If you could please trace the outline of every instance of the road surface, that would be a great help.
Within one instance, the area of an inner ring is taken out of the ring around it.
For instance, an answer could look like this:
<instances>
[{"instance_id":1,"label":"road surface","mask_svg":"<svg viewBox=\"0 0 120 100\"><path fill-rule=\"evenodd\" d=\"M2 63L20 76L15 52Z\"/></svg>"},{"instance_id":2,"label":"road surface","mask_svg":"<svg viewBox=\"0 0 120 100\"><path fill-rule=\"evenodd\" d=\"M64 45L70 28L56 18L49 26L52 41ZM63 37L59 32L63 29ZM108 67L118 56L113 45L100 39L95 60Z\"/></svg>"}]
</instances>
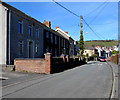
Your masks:
<instances>
[{"instance_id":1,"label":"road surface","mask_svg":"<svg viewBox=\"0 0 120 100\"><path fill-rule=\"evenodd\" d=\"M27 81L22 83L9 86L3 87L3 98L109 98L110 96L112 85L112 73L111 69L107 63L105 62L90 62L90 63L68 70L63 72L50 75L48 75L45 77Z\"/></svg>"}]
</instances>

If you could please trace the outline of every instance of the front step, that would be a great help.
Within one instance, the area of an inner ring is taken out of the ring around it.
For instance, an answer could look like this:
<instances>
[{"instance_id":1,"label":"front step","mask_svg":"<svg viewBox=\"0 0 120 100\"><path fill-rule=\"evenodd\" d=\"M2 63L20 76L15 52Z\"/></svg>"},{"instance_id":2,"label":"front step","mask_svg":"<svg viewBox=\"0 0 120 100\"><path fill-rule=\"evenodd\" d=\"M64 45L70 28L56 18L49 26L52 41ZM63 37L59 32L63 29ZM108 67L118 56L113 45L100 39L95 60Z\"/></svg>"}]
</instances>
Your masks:
<instances>
[{"instance_id":1,"label":"front step","mask_svg":"<svg viewBox=\"0 0 120 100\"><path fill-rule=\"evenodd\" d=\"M13 65L2 65L2 71L14 71L15 70L15 66Z\"/></svg>"}]
</instances>

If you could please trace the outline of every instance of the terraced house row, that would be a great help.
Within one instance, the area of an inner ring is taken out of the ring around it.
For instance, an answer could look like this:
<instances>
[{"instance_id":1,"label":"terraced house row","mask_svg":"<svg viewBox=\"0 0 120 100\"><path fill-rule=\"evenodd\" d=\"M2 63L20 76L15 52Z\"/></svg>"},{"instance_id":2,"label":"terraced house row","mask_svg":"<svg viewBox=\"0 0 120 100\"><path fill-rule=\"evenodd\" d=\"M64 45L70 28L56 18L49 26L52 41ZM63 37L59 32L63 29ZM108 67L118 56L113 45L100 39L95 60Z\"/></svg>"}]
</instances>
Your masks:
<instances>
[{"instance_id":1,"label":"terraced house row","mask_svg":"<svg viewBox=\"0 0 120 100\"><path fill-rule=\"evenodd\" d=\"M63 54L68 55L72 55L70 56L77 55L79 52L79 50L77 42L68 35L68 32L66 32L62 31L59 27L56 27L56 30L51 29L51 22L49 21L45 21L42 23L35 19L29 16L17 9L11 6L6 3L1 1L0 4L0 64L2 65L6 65L13 64L15 58L39 58L44 57L44 53L48 52L52 53L53 56L59 56Z\"/></svg>"}]
</instances>

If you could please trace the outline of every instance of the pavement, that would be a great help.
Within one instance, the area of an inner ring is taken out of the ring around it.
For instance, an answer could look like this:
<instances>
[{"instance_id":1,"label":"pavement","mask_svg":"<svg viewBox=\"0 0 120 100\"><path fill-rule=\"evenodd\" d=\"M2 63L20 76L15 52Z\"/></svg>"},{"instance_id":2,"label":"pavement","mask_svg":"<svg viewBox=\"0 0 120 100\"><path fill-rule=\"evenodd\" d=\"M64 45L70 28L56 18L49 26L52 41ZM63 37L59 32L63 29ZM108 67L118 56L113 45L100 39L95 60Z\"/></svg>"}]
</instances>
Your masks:
<instances>
[{"instance_id":1,"label":"pavement","mask_svg":"<svg viewBox=\"0 0 120 100\"><path fill-rule=\"evenodd\" d=\"M118 79L119 81L118 76L120 78L119 72L118 69L118 65L115 64L111 62L106 62L111 66L113 73L113 84L112 91L111 98L118 98L118 92L119 94L118 90L120 90L120 87L118 87L119 86L118 83ZM120 97L119 96L119 98L120 98Z\"/></svg>"},{"instance_id":2,"label":"pavement","mask_svg":"<svg viewBox=\"0 0 120 100\"><path fill-rule=\"evenodd\" d=\"M22 73L24 74L18 74L18 77L16 76L17 79L19 76L19 78L24 81L20 83L19 84L18 81L13 81L15 82L13 83L6 82L4 82L8 80L4 80L3 86L2 89L2 97L5 98L110 98L111 96L111 91L113 88L113 80L111 67L105 62L100 62L94 61L96 62L89 62L89 63L66 71L59 73L47 75L35 75L35 79L34 76L34 75L29 76L29 75ZM23 77L28 77L30 78L27 78L32 80L27 80L25 81L21 78L25 78ZM31 78L30 77L33 77L33 79ZM16 82L18 83L16 84L15 84ZM10 85L11 84L13 85Z\"/></svg>"},{"instance_id":3,"label":"pavement","mask_svg":"<svg viewBox=\"0 0 120 100\"><path fill-rule=\"evenodd\" d=\"M38 74L32 73L22 72L8 71L4 71L6 70L2 71L2 77L1 75L0 79L2 79L2 87L4 87L11 86L15 84L19 84L25 81L37 79L35 78L42 78L48 75L42 74Z\"/></svg>"}]
</instances>

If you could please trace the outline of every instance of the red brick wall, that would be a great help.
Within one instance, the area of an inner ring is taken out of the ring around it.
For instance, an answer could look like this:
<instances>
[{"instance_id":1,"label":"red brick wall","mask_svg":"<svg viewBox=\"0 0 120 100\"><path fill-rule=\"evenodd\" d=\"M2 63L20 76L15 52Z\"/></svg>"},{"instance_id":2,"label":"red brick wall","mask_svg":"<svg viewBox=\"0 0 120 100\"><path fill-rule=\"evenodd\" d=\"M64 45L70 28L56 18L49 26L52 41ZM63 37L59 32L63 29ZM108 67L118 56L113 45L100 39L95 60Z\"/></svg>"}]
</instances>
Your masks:
<instances>
[{"instance_id":1,"label":"red brick wall","mask_svg":"<svg viewBox=\"0 0 120 100\"><path fill-rule=\"evenodd\" d=\"M55 58L51 57L51 55L52 54L49 53L45 54L45 58L43 59L16 59L14 60L15 70L18 71L22 71L36 73L43 73L48 74L64 69L62 70L67 69L74 67L85 63L85 61L81 60L78 59L80 58L69 58L69 56L62 56L59 58Z\"/></svg>"},{"instance_id":2,"label":"red brick wall","mask_svg":"<svg viewBox=\"0 0 120 100\"><path fill-rule=\"evenodd\" d=\"M14 60L15 70L18 71L22 71L36 73L46 73L45 70L45 60L43 59L16 59Z\"/></svg>"},{"instance_id":3,"label":"red brick wall","mask_svg":"<svg viewBox=\"0 0 120 100\"><path fill-rule=\"evenodd\" d=\"M49 54L45 54L45 59L16 59L14 60L15 70L18 71L22 71L36 73L42 73L49 74L51 70L51 57L50 59L51 55Z\"/></svg>"},{"instance_id":4,"label":"red brick wall","mask_svg":"<svg viewBox=\"0 0 120 100\"><path fill-rule=\"evenodd\" d=\"M118 55L113 55L115 56L111 56L111 61L117 64L118 64Z\"/></svg>"}]
</instances>

